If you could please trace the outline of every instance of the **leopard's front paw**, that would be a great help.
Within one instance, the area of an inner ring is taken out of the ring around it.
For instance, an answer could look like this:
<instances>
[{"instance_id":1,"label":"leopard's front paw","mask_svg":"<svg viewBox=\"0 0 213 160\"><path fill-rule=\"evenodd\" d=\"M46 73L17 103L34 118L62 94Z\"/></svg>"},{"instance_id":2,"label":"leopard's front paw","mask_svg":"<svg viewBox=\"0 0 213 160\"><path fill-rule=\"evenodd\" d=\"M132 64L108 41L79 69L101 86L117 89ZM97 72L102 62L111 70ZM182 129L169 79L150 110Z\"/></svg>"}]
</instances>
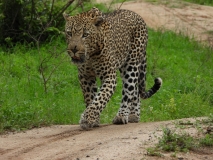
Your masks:
<instances>
[{"instance_id":1,"label":"leopard's front paw","mask_svg":"<svg viewBox=\"0 0 213 160\"><path fill-rule=\"evenodd\" d=\"M128 122L128 117L119 115L117 115L113 120L113 124L127 124Z\"/></svg>"},{"instance_id":2,"label":"leopard's front paw","mask_svg":"<svg viewBox=\"0 0 213 160\"><path fill-rule=\"evenodd\" d=\"M94 127L99 127L99 118L96 119L93 117L86 116L86 115L84 112L81 116L81 118L79 122L82 129L87 130Z\"/></svg>"},{"instance_id":3,"label":"leopard's front paw","mask_svg":"<svg viewBox=\"0 0 213 160\"><path fill-rule=\"evenodd\" d=\"M140 120L140 116L138 116L134 114L130 114L128 118L128 122L131 123L138 123Z\"/></svg>"}]
</instances>

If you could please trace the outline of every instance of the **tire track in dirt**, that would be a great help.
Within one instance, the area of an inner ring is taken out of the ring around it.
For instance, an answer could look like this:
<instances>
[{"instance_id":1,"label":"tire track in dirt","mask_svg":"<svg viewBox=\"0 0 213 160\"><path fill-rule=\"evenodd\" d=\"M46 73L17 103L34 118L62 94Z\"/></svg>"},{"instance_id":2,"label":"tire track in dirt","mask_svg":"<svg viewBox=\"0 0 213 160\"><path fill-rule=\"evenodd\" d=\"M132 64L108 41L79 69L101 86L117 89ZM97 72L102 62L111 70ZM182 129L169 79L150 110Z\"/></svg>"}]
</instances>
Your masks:
<instances>
[{"instance_id":1,"label":"tire track in dirt","mask_svg":"<svg viewBox=\"0 0 213 160\"><path fill-rule=\"evenodd\" d=\"M81 127L77 125L63 126L54 126L35 129L27 131L24 133L20 133L5 135L0 135L0 160L71 160L93 160L97 159L106 160L112 159L119 160L144 159L155 160L157 157L148 157L146 149L154 144L158 141L157 137L162 136L162 128L167 127L174 129L177 122L173 121L166 122L137 123L122 125L101 125L101 127L92 129L88 131L84 131L79 128ZM198 155L192 153L181 155L182 157L197 160L203 159L205 157L212 158L212 154L202 154ZM196 134L195 128L191 127L186 130L191 134ZM170 160L169 154L167 157L157 158L160 160ZM190 120L193 124L195 120ZM188 122L189 118L184 121Z\"/></svg>"},{"instance_id":2,"label":"tire track in dirt","mask_svg":"<svg viewBox=\"0 0 213 160\"><path fill-rule=\"evenodd\" d=\"M142 149L156 142L156 137L152 135L153 131L157 135L161 134L162 130L157 127L156 124L164 124L160 122L152 123L152 127L150 129L148 126L149 123L144 123L142 126L140 123L124 125L110 125L103 129L98 128L96 131L92 131L97 137L97 139L89 133L84 133L88 135L88 140L85 142L86 146L82 147L76 146L77 150L72 150L72 153L66 154L58 159L68 160L72 159L75 160L79 159L80 160L94 160L98 159L105 160L111 159L118 160L128 159L127 160L133 159L134 156L140 158L145 157L146 152ZM168 125L172 125L169 122ZM150 144L146 144L147 141Z\"/></svg>"},{"instance_id":3,"label":"tire track in dirt","mask_svg":"<svg viewBox=\"0 0 213 160\"><path fill-rule=\"evenodd\" d=\"M125 156L128 155L129 146L132 140L137 141L137 135L134 134L133 130L136 130L137 134L143 137L148 137L149 130L145 131L142 131L142 128L135 127L141 124L130 124L133 128L127 129L129 127L122 125L101 125L101 127L93 129L89 131L82 131L78 125L78 127L68 126L71 128L65 127L61 132L59 127L51 129L54 130L59 130L53 134L45 133L45 130L48 130L48 127L44 128L40 128L44 130L38 133L38 135L36 131L28 131L25 133L20 133L12 135L8 135L3 138L0 136L0 147L5 148L0 150L0 160L18 160L31 159L35 160L39 159L50 160L57 160L61 159L66 160L75 159L93 159L102 158L106 156L105 150L108 151L109 156L118 158L121 151L126 150L126 153L121 156ZM18 141L19 137L23 137L23 141L21 140ZM7 146L6 143L9 144L16 143L13 145ZM113 153L111 150L112 146L114 149ZM4 143L4 146L1 145L1 141ZM142 143L139 140L138 144ZM147 124L144 125L145 129ZM44 131L45 135L42 135ZM138 148L136 144L135 148ZM124 148L120 146L126 146ZM41 130L39 129L33 129L36 130Z\"/></svg>"},{"instance_id":4,"label":"tire track in dirt","mask_svg":"<svg viewBox=\"0 0 213 160\"><path fill-rule=\"evenodd\" d=\"M104 145L108 145L106 144L110 142L108 140L104 140L104 141L96 143L92 143L88 146L85 147L81 149L71 153L67 155L67 154L57 159L60 160L64 160L77 159L75 160L79 159L80 160L80 158L78 157L82 157L78 155L82 155L82 153L89 153L85 156L88 158L90 157L90 152L96 150L100 150L100 147ZM49 159L52 157L47 158Z\"/></svg>"},{"instance_id":5,"label":"tire track in dirt","mask_svg":"<svg viewBox=\"0 0 213 160\"><path fill-rule=\"evenodd\" d=\"M35 155L40 152L38 151L47 150L47 148L51 148L51 146L58 146L56 145L62 141L69 143L70 140L72 145L73 144L75 143L76 136L89 132L90 131L85 131L79 128L81 127L77 126L73 128L72 127L68 128L68 126L62 131L61 132L59 128L56 133L44 134L43 136L43 131L38 133L31 131L32 133L28 134L28 137L26 133L27 138L22 142L21 140L17 140L19 136L19 134L25 134L23 133L18 133L18 137L13 137L13 135L9 135L3 136L5 139L9 136L12 136L14 140L17 144L15 144L9 148L5 145L5 149L1 148L1 142L0 145L0 160L4 160L6 159L10 160L25 159L27 159L23 157L29 157L26 155L30 155L33 154L33 158L36 160ZM50 156L47 154L45 159L55 159L55 154L50 154ZM88 150L95 148L91 146L84 148ZM100 125L99 129L108 126L106 125ZM57 155L62 154L63 154L63 151L60 151L56 153ZM39 137L33 137L33 135L36 135L37 133ZM66 157L70 157L68 155L61 159L66 159ZM39 156L37 159L40 159ZM35 129L38 130L40 129ZM45 128L44 131L45 133ZM50 146L50 147L46 147L49 146Z\"/></svg>"},{"instance_id":6,"label":"tire track in dirt","mask_svg":"<svg viewBox=\"0 0 213 160\"><path fill-rule=\"evenodd\" d=\"M0 147L0 155L3 155L8 153L16 149L17 148L9 149L1 149Z\"/></svg>"},{"instance_id":7,"label":"tire track in dirt","mask_svg":"<svg viewBox=\"0 0 213 160\"><path fill-rule=\"evenodd\" d=\"M18 147L11 149L3 150L2 148L0 151L0 155L3 156L5 154L12 153L12 156L9 156L8 159L15 159L19 157L19 156L30 152L37 148L39 148L43 146L49 145L49 144L57 141L61 141L61 140L75 136L80 134L85 131L79 130L67 130L69 131L64 131L64 132L53 135L50 135L42 137L42 142L36 142L34 143L30 142L27 144L23 144L25 145L24 148L16 148Z\"/></svg>"},{"instance_id":8,"label":"tire track in dirt","mask_svg":"<svg viewBox=\"0 0 213 160\"><path fill-rule=\"evenodd\" d=\"M45 142L31 146L31 145L30 143L30 147L29 147L25 149L21 152L19 153L23 154L21 153L26 153L31 151L37 147L39 147L43 146L47 144L53 143L53 142L62 140L68 138L73 137L73 136L81 134L83 131L81 130L77 131L67 131L54 135L42 137L45 138Z\"/></svg>"}]
</instances>

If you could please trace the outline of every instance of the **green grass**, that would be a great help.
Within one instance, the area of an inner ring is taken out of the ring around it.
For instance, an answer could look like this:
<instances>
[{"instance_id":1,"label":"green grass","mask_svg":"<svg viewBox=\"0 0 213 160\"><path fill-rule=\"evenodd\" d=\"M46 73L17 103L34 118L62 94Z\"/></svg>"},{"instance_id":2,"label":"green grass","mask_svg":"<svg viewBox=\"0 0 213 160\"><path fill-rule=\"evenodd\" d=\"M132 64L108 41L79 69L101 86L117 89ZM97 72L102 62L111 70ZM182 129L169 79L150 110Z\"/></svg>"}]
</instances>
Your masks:
<instances>
[{"instance_id":1,"label":"green grass","mask_svg":"<svg viewBox=\"0 0 213 160\"><path fill-rule=\"evenodd\" d=\"M174 0L176 1L172 0L174 1L168 0L146 0L146 2L150 2L150 3L158 5L161 4L168 6L172 8L182 8L187 6L190 5L190 3L197 3L195 4L204 5L213 6L213 1L211 0ZM189 3L185 3L186 2L191 2Z\"/></svg>"},{"instance_id":2,"label":"green grass","mask_svg":"<svg viewBox=\"0 0 213 160\"><path fill-rule=\"evenodd\" d=\"M198 147L198 140L186 133L176 133L173 131L167 128L164 128L162 137L159 137L159 142L157 143L155 147L153 147L147 148L147 155L151 156L164 157L164 155L160 152L175 152L173 153L182 152L187 152L194 149L194 148Z\"/></svg>"},{"instance_id":3,"label":"green grass","mask_svg":"<svg viewBox=\"0 0 213 160\"><path fill-rule=\"evenodd\" d=\"M149 31L149 40L147 52L148 52L148 63L147 88L150 88L153 84L154 77L161 77L163 80L163 86L157 94L148 100L142 100L142 106L141 121L157 121L181 118L203 116L207 116L213 112L213 88L212 90L213 83L213 79L212 77L213 73L212 69L213 53L210 49L200 46L197 42L191 41L191 43L187 37L180 35L176 35L175 33L168 31L163 33L159 31L155 32L152 30ZM117 93L113 96L104 113L103 118L107 118L112 119L119 107L121 82L119 81ZM106 120L101 122L107 122Z\"/></svg>"},{"instance_id":4,"label":"green grass","mask_svg":"<svg viewBox=\"0 0 213 160\"><path fill-rule=\"evenodd\" d=\"M213 1L211 0L183 0L185 1L193 3L196 3L202 5L208 5L213 6Z\"/></svg>"},{"instance_id":5,"label":"green grass","mask_svg":"<svg viewBox=\"0 0 213 160\"><path fill-rule=\"evenodd\" d=\"M197 144L194 142L194 138L188 134L184 133L180 134L174 132L167 128L166 127L163 131L163 136L159 139L159 143L158 143L157 147L163 150L163 151L167 151L169 152L171 151L176 152L174 151L188 152L188 151L193 149L194 146L195 148Z\"/></svg>"},{"instance_id":6,"label":"green grass","mask_svg":"<svg viewBox=\"0 0 213 160\"><path fill-rule=\"evenodd\" d=\"M211 154L211 152L213 145L213 140L212 127L213 123L212 115L210 115L208 119L202 120L196 120L196 122L192 123L190 121L184 124L182 122L179 124L175 126L175 129L163 128L163 132L162 136L158 137L156 135L156 138L158 138L158 143L153 147L151 147L147 148L147 155L151 156L164 157L163 153L168 152L173 153L170 155L176 157L176 153L181 152L187 152L192 151L195 153L202 153L202 149L206 151L206 155L209 151ZM188 129L190 128L191 129L195 128L195 134L193 135L190 134ZM212 129L207 132L207 128L211 128ZM183 129L185 128L186 130Z\"/></svg>"},{"instance_id":7,"label":"green grass","mask_svg":"<svg viewBox=\"0 0 213 160\"><path fill-rule=\"evenodd\" d=\"M206 134L204 137L199 140L199 141L201 145L202 146L213 147L213 134Z\"/></svg>"},{"instance_id":8,"label":"green grass","mask_svg":"<svg viewBox=\"0 0 213 160\"><path fill-rule=\"evenodd\" d=\"M13 50L11 54L0 52L0 86L1 90L0 95L0 130L8 129L11 130L23 129L41 126L41 125L56 124L77 124L79 119L80 114L84 109L84 104L82 95L79 84L77 80L77 72L76 67L70 64L70 59L64 51L66 46L65 47L64 38L55 40L53 43L47 44L41 47L39 53L37 49L26 49L26 46L17 45ZM45 93L43 83L42 77L39 71L39 67L42 60L47 59L47 62L43 63L45 77L47 78L51 73L55 67L59 66L53 73L50 79L47 83L47 93ZM54 48L54 53L52 48Z\"/></svg>"},{"instance_id":9,"label":"green grass","mask_svg":"<svg viewBox=\"0 0 213 160\"><path fill-rule=\"evenodd\" d=\"M0 48L0 126L0 132L7 130L20 130L52 124L78 124L79 119L81 114L85 108L83 97L77 77L78 73L76 67L70 63L70 59L65 51L66 46L64 38L59 37L48 43L41 46L39 51L35 48L28 45L17 45L7 53ZM163 87L156 95L149 99L142 101L141 114L141 121L158 121L189 117L206 116L213 112L213 51L198 44L197 42L191 41L186 37L169 31L163 32L150 30L149 31L149 41L147 50L148 58L147 88L150 88L153 84L154 77L161 77L163 80ZM118 110L121 99L121 81L119 77L116 92L103 112L101 116L101 123L110 123ZM42 68L45 78L51 75L46 85L47 89L45 93L42 75L39 71L43 60Z\"/></svg>"},{"instance_id":10,"label":"green grass","mask_svg":"<svg viewBox=\"0 0 213 160\"><path fill-rule=\"evenodd\" d=\"M212 76L213 74L212 67L213 57L212 50L199 46L196 42L192 41L190 42L188 38L181 35L177 35L172 32L167 32L163 33L159 31L157 32L149 32L148 57L148 86L150 87L153 78L159 76L164 80L163 86L160 92L152 98L148 100L143 101L144 106L143 111L142 121L153 121L173 119L196 116L206 115L213 111L213 94L212 96L213 90L212 88L213 84L213 80Z\"/></svg>"}]
</instances>

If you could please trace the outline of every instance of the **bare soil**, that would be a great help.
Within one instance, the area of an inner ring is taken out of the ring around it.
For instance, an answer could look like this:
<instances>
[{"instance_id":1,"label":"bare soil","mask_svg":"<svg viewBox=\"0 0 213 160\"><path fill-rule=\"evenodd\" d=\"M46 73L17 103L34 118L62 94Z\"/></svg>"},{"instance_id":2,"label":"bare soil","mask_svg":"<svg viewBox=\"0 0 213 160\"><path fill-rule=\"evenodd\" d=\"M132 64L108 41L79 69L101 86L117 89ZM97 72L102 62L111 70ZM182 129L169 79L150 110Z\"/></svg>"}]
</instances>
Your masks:
<instances>
[{"instance_id":1,"label":"bare soil","mask_svg":"<svg viewBox=\"0 0 213 160\"><path fill-rule=\"evenodd\" d=\"M19 133L10 133L0 136L0 159L5 160L47 160L118 160L148 159L153 160L157 159L161 160L168 159L200 160L202 159L209 160L213 159L213 150L207 148L203 150L193 151L186 153L177 153L175 159L170 156L175 153L162 153L165 157L152 157L147 155L147 147L153 147L158 141L158 137L161 137L163 133L162 128L170 128L170 129L188 133L192 136L198 136L199 134L198 130L194 127L195 123L195 119L185 119L181 121L185 125L180 128L176 126L180 124L178 120L174 121L143 123L138 123L123 125L101 125L100 127L92 129L88 131L83 130L77 125L60 125L48 127L38 128ZM205 126L202 130L206 130Z\"/></svg>"},{"instance_id":2,"label":"bare soil","mask_svg":"<svg viewBox=\"0 0 213 160\"><path fill-rule=\"evenodd\" d=\"M213 47L213 7L200 5L189 3L184 2L180 0L147 0L148 1L156 1L154 2L146 2L146 0L136 0L134 1L126 2L122 4L117 4L113 6L117 9L119 8L131 10L137 13L142 16L146 23L148 27L156 29L165 30L163 29L171 30L188 36L200 42L204 43ZM97 0L99 1L103 1L106 3L110 0Z\"/></svg>"},{"instance_id":3,"label":"bare soil","mask_svg":"<svg viewBox=\"0 0 213 160\"><path fill-rule=\"evenodd\" d=\"M202 159L209 160L213 159L213 153L212 149L205 149L197 151L193 151L186 153L177 153L175 157L170 156L175 153L162 153L165 157L152 157L147 155L147 148L155 145L158 141L157 137L162 136L162 128L166 127L171 128L176 128L175 121L142 123L122 125L101 125L100 127L85 131L81 130L80 125L60 125L29 130L25 132L15 133L11 133L0 135L0 160L29 160L85 160L127 160L140 159L157 160L169 159L200 160ZM123 8L135 11L143 17L149 27L156 29L169 29L183 33L200 41L213 46L213 40L212 36L213 28L213 7L203 6L175 1L160 1L156 4L141 1L127 2L123 4L121 8ZM192 136L198 136L199 134L197 129L191 125L186 125L184 130ZM190 119L191 122L195 121L194 119Z\"/></svg>"}]
</instances>

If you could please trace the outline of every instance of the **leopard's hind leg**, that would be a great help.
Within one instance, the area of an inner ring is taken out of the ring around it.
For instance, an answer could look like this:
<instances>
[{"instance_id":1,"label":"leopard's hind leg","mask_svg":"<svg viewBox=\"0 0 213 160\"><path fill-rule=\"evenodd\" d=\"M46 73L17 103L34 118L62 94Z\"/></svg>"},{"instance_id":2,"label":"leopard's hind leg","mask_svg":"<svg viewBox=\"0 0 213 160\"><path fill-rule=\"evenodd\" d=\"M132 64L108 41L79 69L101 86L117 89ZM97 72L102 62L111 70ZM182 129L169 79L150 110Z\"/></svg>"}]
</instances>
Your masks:
<instances>
[{"instance_id":1,"label":"leopard's hind leg","mask_svg":"<svg viewBox=\"0 0 213 160\"><path fill-rule=\"evenodd\" d=\"M120 68L120 72L122 79L123 85L122 96L122 100L119 111L113 121L114 124L126 124L130 121L131 122L138 122L140 113L140 101L138 87L138 62L133 60L134 61L131 60L127 62ZM134 115L133 117L133 113L138 116L137 119Z\"/></svg>"},{"instance_id":2,"label":"leopard's hind leg","mask_svg":"<svg viewBox=\"0 0 213 160\"><path fill-rule=\"evenodd\" d=\"M132 123L136 123L140 121L140 111L141 103L140 98L139 87L138 87L141 83L145 84L146 78L146 52L144 51L140 58L140 60L138 70L138 77L137 90L135 90L135 95L137 95L132 101L132 103L130 107L130 111L129 118L128 122Z\"/></svg>"}]
</instances>

